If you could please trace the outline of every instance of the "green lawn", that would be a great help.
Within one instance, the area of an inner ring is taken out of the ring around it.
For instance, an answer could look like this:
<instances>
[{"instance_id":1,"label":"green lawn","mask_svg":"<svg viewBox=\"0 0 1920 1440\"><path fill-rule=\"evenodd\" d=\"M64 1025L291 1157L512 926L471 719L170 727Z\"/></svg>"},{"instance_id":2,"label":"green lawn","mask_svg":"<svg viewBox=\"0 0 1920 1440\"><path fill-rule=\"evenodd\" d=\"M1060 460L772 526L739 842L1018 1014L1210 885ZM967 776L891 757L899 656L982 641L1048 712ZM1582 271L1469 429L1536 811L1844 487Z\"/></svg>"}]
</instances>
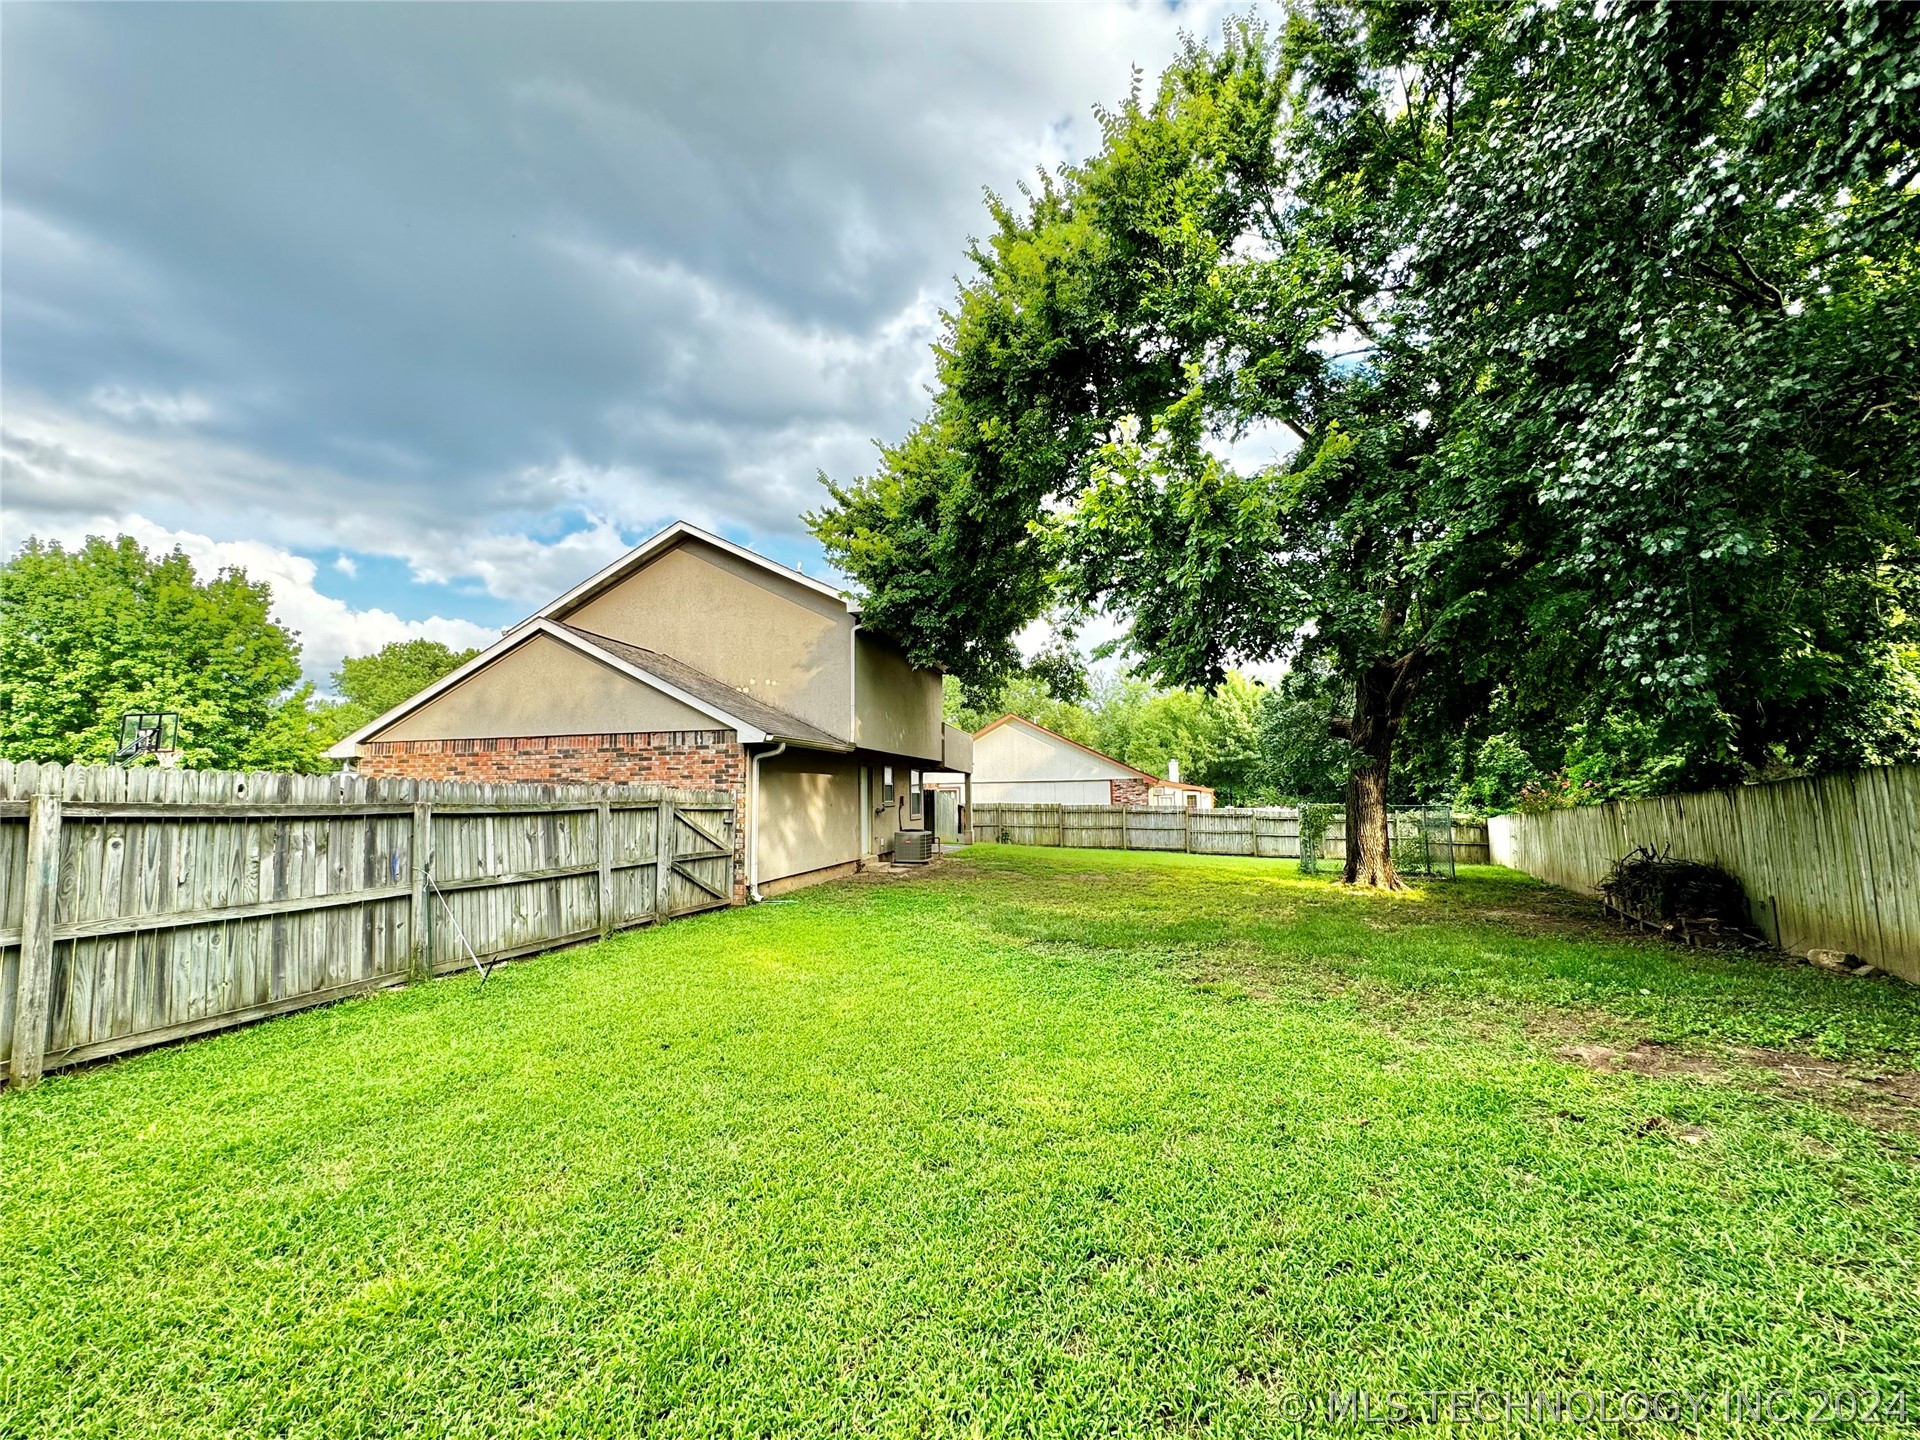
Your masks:
<instances>
[{"instance_id":1,"label":"green lawn","mask_svg":"<svg viewBox=\"0 0 1920 1440\"><path fill-rule=\"evenodd\" d=\"M923 878L847 882L516 965L340 1005L60 1078L0 1102L0 1435L401 1435L1294 1433L1283 1398L1296 1391L1904 1385L1920 1420L1920 1114L1893 1103L1920 1050L1920 988L1676 949L1599 930L1568 897L1492 869L1402 896L1354 895L1278 862L978 847ZM1816 1097L1780 1084L1782 1060L1752 1047L1808 1051L1869 1080ZM1644 1043L1658 1074L1606 1073L1560 1052Z\"/></svg>"}]
</instances>

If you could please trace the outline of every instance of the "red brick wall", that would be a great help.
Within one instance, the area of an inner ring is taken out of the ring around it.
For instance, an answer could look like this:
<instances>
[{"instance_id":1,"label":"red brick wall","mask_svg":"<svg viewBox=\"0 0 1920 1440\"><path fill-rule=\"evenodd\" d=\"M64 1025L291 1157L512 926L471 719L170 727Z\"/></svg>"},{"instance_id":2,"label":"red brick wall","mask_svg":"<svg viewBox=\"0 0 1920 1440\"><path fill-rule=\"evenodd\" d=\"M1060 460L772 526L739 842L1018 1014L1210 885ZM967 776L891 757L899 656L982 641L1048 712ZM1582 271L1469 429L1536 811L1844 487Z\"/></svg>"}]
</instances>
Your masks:
<instances>
[{"instance_id":1,"label":"red brick wall","mask_svg":"<svg viewBox=\"0 0 1920 1440\"><path fill-rule=\"evenodd\" d=\"M1114 805L1145 805L1149 803L1149 793L1151 782L1143 778L1110 781L1111 798L1110 803Z\"/></svg>"},{"instance_id":2,"label":"red brick wall","mask_svg":"<svg viewBox=\"0 0 1920 1440\"><path fill-rule=\"evenodd\" d=\"M735 802L735 902L745 901L745 799L747 755L730 730L715 730L506 738L365 742L358 763L359 772L367 776L493 783L566 784L659 784L683 789L731 791Z\"/></svg>"},{"instance_id":3,"label":"red brick wall","mask_svg":"<svg viewBox=\"0 0 1920 1440\"><path fill-rule=\"evenodd\" d=\"M694 789L741 789L747 757L731 731L715 730L535 737L369 742L363 744L359 772L372 776L499 783L654 783Z\"/></svg>"}]
</instances>

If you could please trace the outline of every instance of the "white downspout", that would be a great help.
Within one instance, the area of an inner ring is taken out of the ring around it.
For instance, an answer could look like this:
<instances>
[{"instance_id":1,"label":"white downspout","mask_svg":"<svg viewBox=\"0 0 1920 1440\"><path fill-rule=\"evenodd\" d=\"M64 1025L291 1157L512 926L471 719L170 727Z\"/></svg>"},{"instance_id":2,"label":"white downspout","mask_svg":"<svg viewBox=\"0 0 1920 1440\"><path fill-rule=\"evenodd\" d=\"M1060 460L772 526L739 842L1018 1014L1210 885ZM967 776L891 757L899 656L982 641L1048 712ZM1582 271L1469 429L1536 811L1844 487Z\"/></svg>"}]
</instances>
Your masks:
<instances>
[{"instance_id":1,"label":"white downspout","mask_svg":"<svg viewBox=\"0 0 1920 1440\"><path fill-rule=\"evenodd\" d=\"M871 767L861 763L858 767L860 815L859 838L860 846L859 863L862 867L871 854L872 824L872 814Z\"/></svg>"},{"instance_id":2,"label":"white downspout","mask_svg":"<svg viewBox=\"0 0 1920 1440\"><path fill-rule=\"evenodd\" d=\"M872 804L870 767L857 761L859 728L858 723L858 634L864 626L857 613L850 631L849 709L849 738L855 745L854 753L859 773L860 812L858 868L863 868L872 851Z\"/></svg>"},{"instance_id":3,"label":"white downspout","mask_svg":"<svg viewBox=\"0 0 1920 1440\"><path fill-rule=\"evenodd\" d=\"M749 898L751 903L760 903L758 843L759 819L761 804L760 767L762 760L780 755L787 749L788 742L782 741L772 749L755 753L750 764L750 781L748 789L748 848Z\"/></svg>"},{"instance_id":4,"label":"white downspout","mask_svg":"<svg viewBox=\"0 0 1920 1440\"><path fill-rule=\"evenodd\" d=\"M858 718L857 701L858 693L857 678L858 646L857 637L863 626L863 622L856 618L850 631L849 716L849 739L858 747Z\"/></svg>"}]
</instances>

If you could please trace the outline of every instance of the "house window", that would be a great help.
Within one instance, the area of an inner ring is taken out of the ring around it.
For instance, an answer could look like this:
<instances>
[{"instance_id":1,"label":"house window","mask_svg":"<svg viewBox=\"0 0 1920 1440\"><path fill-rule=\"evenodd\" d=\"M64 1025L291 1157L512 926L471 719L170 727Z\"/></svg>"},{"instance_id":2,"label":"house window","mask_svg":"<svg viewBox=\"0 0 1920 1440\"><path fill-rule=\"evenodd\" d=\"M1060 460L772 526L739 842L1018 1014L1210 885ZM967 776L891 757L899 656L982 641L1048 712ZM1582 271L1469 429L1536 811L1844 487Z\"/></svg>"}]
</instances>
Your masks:
<instances>
[{"instance_id":1,"label":"house window","mask_svg":"<svg viewBox=\"0 0 1920 1440\"><path fill-rule=\"evenodd\" d=\"M910 771L909 800L909 817L917 821L923 817L923 794L922 773L916 769Z\"/></svg>"},{"instance_id":2,"label":"house window","mask_svg":"<svg viewBox=\"0 0 1920 1440\"><path fill-rule=\"evenodd\" d=\"M1197 792L1190 791L1186 793L1185 801L1187 808L1197 808Z\"/></svg>"},{"instance_id":3,"label":"house window","mask_svg":"<svg viewBox=\"0 0 1920 1440\"><path fill-rule=\"evenodd\" d=\"M895 800L895 785L893 767L889 765L883 768L883 804L891 806Z\"/></svg>"}]
</instances>

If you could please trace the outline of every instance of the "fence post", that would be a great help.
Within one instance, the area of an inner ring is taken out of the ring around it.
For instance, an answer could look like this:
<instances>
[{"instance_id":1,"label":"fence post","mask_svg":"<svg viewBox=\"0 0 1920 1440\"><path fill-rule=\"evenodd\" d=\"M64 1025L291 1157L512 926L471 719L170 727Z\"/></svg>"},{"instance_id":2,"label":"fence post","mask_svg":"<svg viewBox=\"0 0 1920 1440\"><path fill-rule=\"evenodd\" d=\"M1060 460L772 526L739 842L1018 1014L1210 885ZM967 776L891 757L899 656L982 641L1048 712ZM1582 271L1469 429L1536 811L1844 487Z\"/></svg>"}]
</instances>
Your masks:
<instances>
[{"instance_id":1,"label":"fence post","mask_svg":"<svg viewBox=\"0 0 1920 1440\"><path fill-rule=\"evenodd\" d=\"M1123 805L1121 809L1122 851L1131 850L1130 823L1131 805Z\"/></svg>"},{"instance_id":2,"label":"fence post","mask_svg":"<svg viewBox=\"0 0 1920 1440\"><path fill-rule=\"evenodd\" d=\"M62 821L62 797L57 791L42 791L29 799L23 919L10 1076L14 1088L24 1088L37 1083L43 1071L50 1003L55 915L60 874L60 833Z\"/></svg>"},{"instance_id":3,"label":"fence post","mask_svg":"<svg viewBox=\"0 0 1920 1440\"><path fill-rule=\"evenodd\" d=\"M431 862L432 826L432 807L430 803L418 802L412 808L411 856L412 865L411 940L410 973L415 980L431 979L432 973L428 868Z\"/></svg>"},{"instance_id":4,"label":"fence post","mask_svg":"<svg viewBox=\"0 0 1920 1440\"><path fill-rule=\"evenodd\" d=\"M612 809L610 801L602 799L597 808L598 910L599 932L602 939L608 938L614 930L612 852Z\"/></svg>"},{"instance_id":5,"label":"fence post","mask_svg":"<svg viewBox=\"0 0 1920 1440\"><path fill-rule=\"evenodd\" d=\"M663 791L659 801L657 820L654 913L657 921L664 921L670 918L670 906L672 865L675 852L674 831L674 805Z\"/></svg>"},{"instance_id":6,"label":"fence post","mask_svg":"<svg viewBox=\"0 0 1920 1440\"><path fill-rule=\"evenodd\" d=\"M1183 819L1183 851L1191 852L1191 828L1192 809L1183 805L1181 811Z\"/></svg>"}]
</instances>

